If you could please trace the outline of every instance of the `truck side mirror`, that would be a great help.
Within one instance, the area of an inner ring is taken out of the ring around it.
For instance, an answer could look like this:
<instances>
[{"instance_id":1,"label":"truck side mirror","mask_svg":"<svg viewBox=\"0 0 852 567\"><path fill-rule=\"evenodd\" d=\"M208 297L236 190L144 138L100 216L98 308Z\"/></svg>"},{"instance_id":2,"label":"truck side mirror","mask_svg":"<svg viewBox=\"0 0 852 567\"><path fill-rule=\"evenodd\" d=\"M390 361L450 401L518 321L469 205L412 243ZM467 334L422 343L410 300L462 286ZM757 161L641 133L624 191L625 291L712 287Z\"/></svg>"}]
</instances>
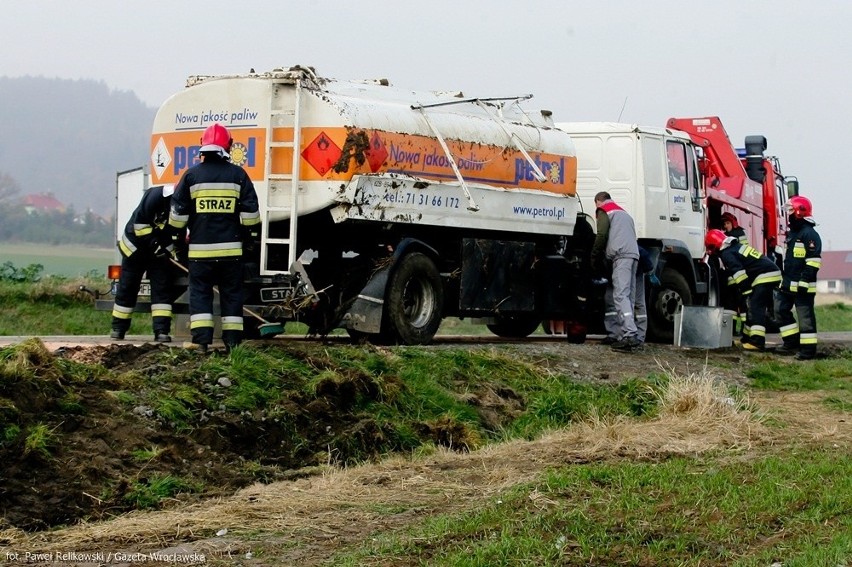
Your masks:
<instances>
[{"instance_id":1,"label":"truck side mirror","mask_svg":"<svg viewBox=\"0 0 852 567\"><path fill-rule=\"evenodd\" d=\"M793 177L786 177L785 182L787 190L787 194L788 198L791 197L799 195L799 184L797 178Z\"/></svg>"}]
</instances>

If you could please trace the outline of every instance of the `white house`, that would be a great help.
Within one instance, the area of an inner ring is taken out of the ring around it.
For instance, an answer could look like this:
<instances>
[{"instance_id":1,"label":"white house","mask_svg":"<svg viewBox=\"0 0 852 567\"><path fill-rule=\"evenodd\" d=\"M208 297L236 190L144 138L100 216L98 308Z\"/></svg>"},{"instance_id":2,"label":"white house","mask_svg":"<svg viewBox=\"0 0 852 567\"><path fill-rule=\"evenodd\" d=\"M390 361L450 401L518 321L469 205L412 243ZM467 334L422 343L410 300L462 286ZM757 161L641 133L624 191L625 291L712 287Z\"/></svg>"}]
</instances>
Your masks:
<instances>
[{"instance_id":1,"label":"white house","mask_svg":"<svg viewBox=\"0 0 852 567\"><path fill-rule=\"evenodd\" d=\"M852 294L852 251L822 251L821 256L822 260L821 267L818 273L817 289L817 293L847 294Z\"/></svg>"}]
</instances>

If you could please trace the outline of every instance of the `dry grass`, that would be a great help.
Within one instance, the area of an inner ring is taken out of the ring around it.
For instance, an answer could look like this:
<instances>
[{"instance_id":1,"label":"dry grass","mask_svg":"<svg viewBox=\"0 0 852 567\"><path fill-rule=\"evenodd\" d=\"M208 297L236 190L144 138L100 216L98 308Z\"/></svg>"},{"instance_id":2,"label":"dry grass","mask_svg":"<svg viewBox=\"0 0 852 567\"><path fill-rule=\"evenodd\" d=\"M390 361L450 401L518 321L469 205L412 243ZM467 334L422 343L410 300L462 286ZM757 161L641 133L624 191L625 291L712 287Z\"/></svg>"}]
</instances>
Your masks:
<instances>
[{"instance_id":1,"label":"dry grass","mask_svg":"<svg viewBox=\"0 0 852 567\"><path fill-rule=\"evenodd\" d=\"M670 372L669 385L657 392L662 407L658 417L644 420L621 418L606 422L597 418L562 430L553 431L534 441L512 441L465 454L442 451L414 460L397 457L378 464L342 469L328 469L324 475L300 480L249 487L228 498L165 511L131 513L105 522L82 524L50 532L28 534L15 530L0 531L0 542L11 546L60 550L104 549L107 544L138 547L164 546L209 538L224 527L231 531L260 530L299 540L363 531L355 537L362 537L387 518L375 511L377 507L397 506L445 512L474 507L514 485L531 482L549 468L606 459L659 457L676 454L695 454L722 449L740 451L769 440L769 434L753 404L731 399L726 388L705 370L695 375L677 376ZM218 542L214 539L193 543L193 549L202 552Z\"/></svg>"},{"instance_id":2,"label":"dry grass","mask_svg":"<svg viewBox=\"0 0 852 567\"><path fill-rule=\"evenodd\" d=\"M721 447L732 449L747 449L767 438L768 432L763 423L763 417L756 406L747 400L734 400L725 384L718 380L706 367L699 372L677 376L672 369L659 365L669 378L664 387L653 390L659 401L659 414L654 420L638 421L620 416L608 422L594 419L563 433L573 438L569 442L582 444L590 457L605 458L608 454L641 457L663 454L695 454Z\"/></svg>"}]
</instances>

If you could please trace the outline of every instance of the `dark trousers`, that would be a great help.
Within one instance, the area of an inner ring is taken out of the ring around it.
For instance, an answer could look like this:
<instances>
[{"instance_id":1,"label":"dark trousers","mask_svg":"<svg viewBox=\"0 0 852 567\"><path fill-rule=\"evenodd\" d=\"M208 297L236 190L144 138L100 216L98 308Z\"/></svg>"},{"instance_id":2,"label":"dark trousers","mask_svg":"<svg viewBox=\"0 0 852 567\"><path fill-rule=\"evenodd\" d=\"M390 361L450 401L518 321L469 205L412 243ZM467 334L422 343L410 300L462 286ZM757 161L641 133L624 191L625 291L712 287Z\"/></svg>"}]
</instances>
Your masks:
<instances>
[{"instance_id":1,"label":"dark trousers","mask_svg":"<svg viewBox=\"0 0 852 567\"><path fill-rule=\"evenodd\" d=\"M776 293L776 310L782 338L785 346L791 349L798 348L801 353L807 355L815 355L817 348L817 327L814 307L815 299L815 293L795 293L779 289ZM792 313L794 306L796 311L796 318Z\"/></svg>"},{"instance_id":2,"label":"dark trousers","mask_svg":"<svg viewBox=\"0 0 852 567\"><path fill-rule=\"evenodd\" d=\"M121 272L115 298L115 306L112 319L112 329L124 333L129 329L131 322L130 315L136 306L142 279L147 271L151 286L152 324L154 334L169 334L171 325L171 306L175 295L172 283L173 272L168 258L157 258L147 250L138 250L129 257L122 257ZM153 310L153 306L163 306L161 309Z\"/></svg>"},{"instance_id":3,"label":"dark trousers","mask_svg":"<svg viewBox=\"0 0 852 567\"><path fill-rule=\"evenodd\" d=\"M728 286L728 289L724 290L723 301L724 308L735 312L733 319L734 325L734 334L741 334L747 336L746 327L746 321L748 313L748 295L741 294L737 286Z\"/></svg>"},{"instance_id":4,"label":"dark trousers","mask_svg":"<svg viewBox=\"0 0 852 567\"><path fill-rule=\"evenodd\" d=\"M746 316L745 327L748 331L748 342L762 348L765 348L766 330L766 318L767 310L772 306L773 298L773 293L778 283L765 283L752 287L752 292L748 296L744 296L747 300L748 311Z\"/></svg>"},{"instance_id":5,"label":"dark trousers","mask_svg":"<svg viewBox=\"0 0 852 567\"><path fill-rule=\"evenodd\" d=\"M214 329L213 313L214 285L218 290L222 321L222 339L227 346L235 346L241 342L243 334L242 314L243 306L243 276L242 263L238 260L202 261L190 260L189 265L189 303L191 319L191 330L192 342L196 344L212 344Z\"/></svg>"}]
</instances>

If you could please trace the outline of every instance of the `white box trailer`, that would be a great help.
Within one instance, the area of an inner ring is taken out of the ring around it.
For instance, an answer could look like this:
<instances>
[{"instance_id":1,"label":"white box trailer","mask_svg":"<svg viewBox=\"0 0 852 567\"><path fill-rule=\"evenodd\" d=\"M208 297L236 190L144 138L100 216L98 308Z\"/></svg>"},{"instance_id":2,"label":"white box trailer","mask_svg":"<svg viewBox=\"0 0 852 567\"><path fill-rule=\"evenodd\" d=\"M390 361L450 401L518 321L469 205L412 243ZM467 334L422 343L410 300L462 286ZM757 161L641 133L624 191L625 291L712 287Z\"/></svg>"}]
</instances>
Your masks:
<instances>
[{"instance_id":1,"label":"white box trailer","mask_svg":"<svg viewBox=\"0 0 852 567\"><path fill-rule=\"evenodd\" d=\"M145 166L117 172L116 177L115 211L114 220L114 243L118 243L126 225L135 209L138 205L145 191L149 186L149 176ZM121 257L116 246L116 262L120 263Z\"/></svg>"}]
</instances>

